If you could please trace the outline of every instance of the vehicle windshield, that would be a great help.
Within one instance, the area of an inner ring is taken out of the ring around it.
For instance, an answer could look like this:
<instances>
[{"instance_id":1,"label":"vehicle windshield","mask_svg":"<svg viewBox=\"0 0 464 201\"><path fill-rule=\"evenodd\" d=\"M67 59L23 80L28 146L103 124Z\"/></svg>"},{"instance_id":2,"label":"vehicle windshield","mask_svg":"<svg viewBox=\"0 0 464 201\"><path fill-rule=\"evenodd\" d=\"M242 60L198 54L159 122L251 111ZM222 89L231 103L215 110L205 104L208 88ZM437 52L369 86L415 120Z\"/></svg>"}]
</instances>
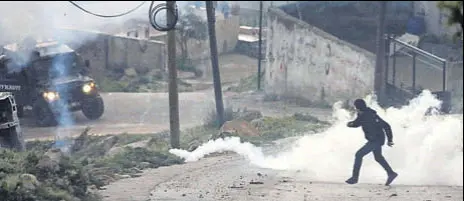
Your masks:
<instances>
[{"instance_id":1,"label":"vehicle windshield","mask_svg":"<svg viewBox=\"0 0 464 201\"><path fill-rule=\"evenodd\" d=\"M61 77L74 76L78 76L82 69L83 64L81 60L77 56L75 53L68 53L66 54L61 54L48 59L42 59L34 62L33 67L37 74L40 79L56 79Z\"/></svg>"}]
</instances>

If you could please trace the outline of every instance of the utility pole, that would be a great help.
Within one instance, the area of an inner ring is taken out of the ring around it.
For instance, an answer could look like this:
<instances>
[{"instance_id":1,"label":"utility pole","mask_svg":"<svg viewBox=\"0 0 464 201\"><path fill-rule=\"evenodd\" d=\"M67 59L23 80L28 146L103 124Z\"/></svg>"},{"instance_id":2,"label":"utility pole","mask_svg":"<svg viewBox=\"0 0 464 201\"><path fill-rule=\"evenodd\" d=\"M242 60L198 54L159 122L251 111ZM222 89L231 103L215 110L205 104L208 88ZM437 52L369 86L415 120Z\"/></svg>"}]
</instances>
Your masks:
<instances>
[{"instance_id":1,"label":"utility pole","mask_svg":"<svg viewBox=\"0 0 464 201\"><path fill-rule=\"evenodd\" d=\"M377 96L378 102L382 104L385 100L386 96L386 88L385 77L388 75L385 75L385 65L384 61L385 57L385 39L384 39L386 11L387 1L380 1L380 11L378 21L377 34L377 38L376 61L375 72L374 85L374 89Z\"/></svg>"},{"instance_id":2,"label":"utility pole","mask_svg":"<svg viewBox=\"0 0 464 201\"><path fill-rule=\"evenodd\" d=\"M215 11L213 7L213 1L206 1L206 6L208 25L209 38L210 46L210 50L212 66L213 79L214 85L215 99L218 122L219 126L222 126L224 122L224 109L222 95L222 91L220 75L218 60L217 46L215 28Z\"/></svg>"},{"instance_id":3,"label":"utility pole","mask_svg":"<svg viewBox=\"0 0 464 201\"><path fill-rule=\"evenodd\" d=\"M260 5L259 28L259 36L258 53L258 74L257 78L258 84L258 91L262 90L261 89L261 70L262 52L262 27L263 9L263 1L260 1Z\"/></svg>"},{"instance_id":4,"label":"utility pole","mask_svg":"<svg viewBox=\"0 0 464 201\"><path fill-rule=\"evenodd\" d=\"M169 104L170 126L170 138L172 148L180 148L180 134L179 111L178 91L177 82L176 54L175 31L176 29L168 30L167 39L168 71L169 81L168 85L169 97ZM174 11L175 9L176 1L166 1L166 5L168 10ZM167 28L172 23L174 23L174 17L171 12L167 12Z\"/></svg>"}]
</instances>

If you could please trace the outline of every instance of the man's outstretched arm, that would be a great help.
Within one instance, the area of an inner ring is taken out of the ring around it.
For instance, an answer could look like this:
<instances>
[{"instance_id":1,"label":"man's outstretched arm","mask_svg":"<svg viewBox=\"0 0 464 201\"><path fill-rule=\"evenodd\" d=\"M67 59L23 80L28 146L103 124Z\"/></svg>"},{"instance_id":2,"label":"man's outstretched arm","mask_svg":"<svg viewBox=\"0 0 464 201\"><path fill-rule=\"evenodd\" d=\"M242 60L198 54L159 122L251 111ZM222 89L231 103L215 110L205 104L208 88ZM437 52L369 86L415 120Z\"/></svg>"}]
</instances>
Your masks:
<instances>
[{"instance_id":1,"label":"man's outstretched arm","mask_svg":"<svg viewBox=\"0 0 464 201\"><path fill-rule=\"evenodd\" d=\"M387 137L387 141L389 142L393 142L393 136L391 127L387 122L382 119L383 118L378 117L379 120L383 129L384 130Z\"/></svg>"},{"instance_id":2,"label":"man's outstretched arm","mask_svg":"<svg viewBox=\"0 0 464 201\"><path fill-rule=\"evenodd\" d=\"M353 128L357 128L357 127L361 126L361 119L359 114L356 119L347 123L347 127Z\"/></svg>"}]
</instances>

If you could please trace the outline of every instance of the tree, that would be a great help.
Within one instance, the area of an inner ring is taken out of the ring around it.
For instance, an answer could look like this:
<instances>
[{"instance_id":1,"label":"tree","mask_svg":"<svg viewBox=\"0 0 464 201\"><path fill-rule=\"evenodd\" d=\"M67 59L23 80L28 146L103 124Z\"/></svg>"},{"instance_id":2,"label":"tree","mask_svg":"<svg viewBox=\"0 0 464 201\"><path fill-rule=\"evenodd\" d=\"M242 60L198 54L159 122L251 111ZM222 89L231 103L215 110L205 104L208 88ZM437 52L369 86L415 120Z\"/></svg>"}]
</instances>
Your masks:
<instances>
[{"instance_id":1,"label":"tree","mask_svg":"<svg viewBox=\"0 0 464 201\"><path fill-rule=\"evenodd\" d=\"M176 39L179 45L181 52L181 61L184 65L188 58L188 41L192 39L199 40L206 40L208 35L207 30L207 24L205 20L200 16L196 15L192 10L186 9L186 13L178 18L176 33Z\"/></svg>"},{"instance_id":2,"label":"tree","mask_svg":"<svg viewBox=\"0 0 464 201\"><path fill-rule=\"evenodd\" d=\"M448 25L452 26L456 24L460 25L461 29L461 30L454 35L462 39L464 27L463 22L463 5L462 1L439 1L437 5L441 10L445 10L449 12Z\"/></svg>"}]
</instances>

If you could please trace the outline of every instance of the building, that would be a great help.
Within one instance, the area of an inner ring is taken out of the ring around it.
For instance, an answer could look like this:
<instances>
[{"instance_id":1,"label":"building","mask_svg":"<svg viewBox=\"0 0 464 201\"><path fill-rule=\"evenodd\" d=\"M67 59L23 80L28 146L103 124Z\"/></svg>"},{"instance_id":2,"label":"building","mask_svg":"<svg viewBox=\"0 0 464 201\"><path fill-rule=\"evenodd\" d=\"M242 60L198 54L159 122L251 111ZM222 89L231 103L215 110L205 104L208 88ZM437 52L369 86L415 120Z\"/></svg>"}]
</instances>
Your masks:
<instances>
[{"instance_id":1,"label":"building","mask_svg":"<svg viewBox=\"0 0 464 201\"><path fill-rule=\"evenodd\" d=\"M435 35L439 36L444 35L451 35L455 33L458 29L458 25L452 27L448 26L447 21L449 15L450 14L443 10L440 10L437 6L438 1L413 1L413 8L415 16L420 16L424 17L425 26L426 32Z\"/></svg>"}]
</instances>

